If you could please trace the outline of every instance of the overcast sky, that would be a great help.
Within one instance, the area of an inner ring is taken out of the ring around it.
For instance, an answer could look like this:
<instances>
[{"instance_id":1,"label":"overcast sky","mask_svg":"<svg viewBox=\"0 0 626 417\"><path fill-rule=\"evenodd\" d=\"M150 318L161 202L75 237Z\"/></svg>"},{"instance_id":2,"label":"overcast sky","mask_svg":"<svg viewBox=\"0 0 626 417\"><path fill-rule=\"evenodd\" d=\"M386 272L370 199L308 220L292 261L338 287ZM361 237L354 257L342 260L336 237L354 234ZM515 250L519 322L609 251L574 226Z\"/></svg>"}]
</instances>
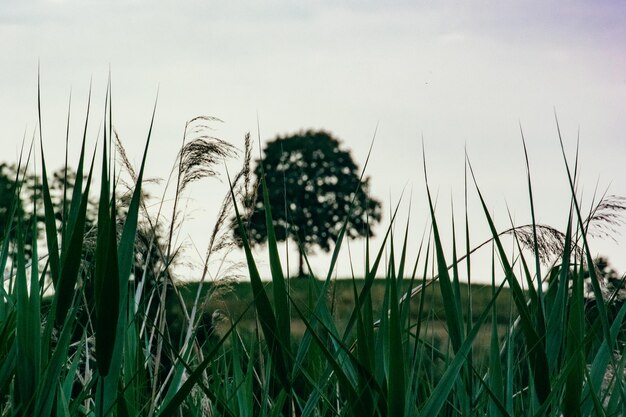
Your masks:
<instances>
[{"instance_id":1,"label":"overcast sky","mask_svg":"<svg viewBox=\"0 0 626 417\"><path fill-rule=\"evenodd\" d=\"M614 1L479 1L475 2L273 1L244 2L116 1L55 1L0 2L0 115L2 160L14 162L24 133L30 138L36 125L37 64L41 64L44 145L51 167L61 167L68 97L72 91L72 152L76 153L90 79L93 83L95 110L92 139L96 137L110 65L113 79L114 123L133 161L139 163L156 93L160 89L148 175L166 177L180 141L185 121L201 113L223 119L213 133L240 146L245 132L257 133L257 114L262 141L307 127L331 130L362 166L377 125L373 154L367 172L371 177L372 195L384 201L388 211L406 188L403 208L411 201L411 250L416 250L428 217L422 170L422 137L425 145L430 185L437 196L440 222L449 224L451 199L460 224L463 214L464 153L466 148L495 219L502 228L509 225L507 206L517 224L530 221L520 125L527 139L539 221L564 230L569 206L567 183L553 115L557 112L569 158L573 156L580 131L581 189L589 202L597 183L600 191L625 196L626 116L626 3ZM181 232L181 241L202 251L214 219L216 203L226 190L224 182L206 181L190 195L188 227ZM617 241L594 241L592 251L607 255L619 271L626 271L625 235L617 235ZM488 235L474 196L470 196L473 241L479 243ZM321 274L328 258L315 255L314 265ZM358 242L351 247L355 258L360 260L363 250ZM348 260L343 256L338 275L348 274ZM382 236L389 215L375 231ZM192 250L188 252L191 263L199 260ZM402 211L401 226L408 216Z\"/></svg>"}]
</instances>

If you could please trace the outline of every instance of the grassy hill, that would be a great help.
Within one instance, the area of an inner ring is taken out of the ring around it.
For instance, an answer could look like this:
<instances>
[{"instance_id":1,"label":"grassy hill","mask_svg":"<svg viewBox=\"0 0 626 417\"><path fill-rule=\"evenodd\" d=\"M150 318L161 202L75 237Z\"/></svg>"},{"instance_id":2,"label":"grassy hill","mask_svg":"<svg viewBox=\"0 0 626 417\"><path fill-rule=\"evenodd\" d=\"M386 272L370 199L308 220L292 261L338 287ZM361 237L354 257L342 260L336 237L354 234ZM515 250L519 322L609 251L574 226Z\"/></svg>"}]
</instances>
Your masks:
<instances>
[{"instance_id":1,"label":"grassy hill","mask_svg":"<svg viewBox=\"0 0 626 417\"><path fill-rule=\"evenodd\" d=\"M252 287L249 282L237 282L225 284L221 282L203 284L200 299L200 317L205 329L214 327L218 333L224 333L228 327L228 320L235 321L243 316L238 328L244 339L255 337L257 330L256 313L254 308ZM359 292L365 283L363 279L338 279L333 281L329 292L326 297L327 304L331 309L337 327L341 331L345 328L355 305L354 294L354 285ZM422 314L428 325L422 328L422 332L431 335L435 345L445 346L448 340L443 302L438 282L426 288L423 299ZM491 285L461 283L461 303L466 314L471 314L474 321L483 312L491 297ZM288 281L291 297L303 311L307 311L314 301L313 282L307 279L292 279ZM503 332L514 316L515 311L509 288L504 288L498 298L497 305L497 318L498 326ZM385 280L375 280L371 291L374 317L379 317L385 295ZM176 336L182 331L176 323L182 323L183 313L178 303L172 298L169 303L170 329ZM198 288L198 282L182 283L178 288L190 312L194 302ZM292 310L291 328L296 340L300 338L306 329L296 312ZM420 296L411 299L410 315L412 322L416 320L420 310ZM477 337L477 346L486 348L489 338L489 325L485 325L485 332ZM265 288L272 302L272 282L268 282ZM228 318L218 324L213 317ZM407 283L403 291L410 290ZM471 296L471 310L469 302Z\"/></svg>"}]
</instances>

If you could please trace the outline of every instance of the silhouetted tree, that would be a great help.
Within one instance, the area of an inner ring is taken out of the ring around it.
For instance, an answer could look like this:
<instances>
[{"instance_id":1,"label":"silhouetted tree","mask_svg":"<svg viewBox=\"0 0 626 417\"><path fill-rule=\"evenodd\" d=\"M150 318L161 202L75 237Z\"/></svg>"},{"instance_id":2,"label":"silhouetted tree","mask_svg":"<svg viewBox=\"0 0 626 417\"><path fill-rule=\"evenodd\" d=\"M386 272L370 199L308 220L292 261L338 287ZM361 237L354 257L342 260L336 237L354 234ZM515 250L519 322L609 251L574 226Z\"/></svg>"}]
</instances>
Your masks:
<instances>
[{"instance_id":1,"label":"silhouetted tree","mask_svg":"<svg viewBox=\"0 0 626 417\"><path fill-rule=\"evenodd\" d=\"M338 238L345 220L349 216L345 236L349 238L372 235L370 226L381 219L381 203L368 196L369 178L360 178L359 170L348 151L340 149L340 142L328 132L308 130L285 137L279 137L266 144L263 161L256 161L255 173L257 180L253 194L245 198L247 233L252 244L261 244L267 241L267 235L261 178L265 176L277 240L284 241L290 236L296 241L299 251L299 276L304 276L304 258L315 245L327 252ZM233 222L235 236L240 232Z\"/></svg>"},{"instance_id":2,"label":"silhouetted tree","mask_svg":"<svg viewBox=\"0 0 626 417\"><path fill-rule=\"evenodd\" d=\"M17 166L4 163L0 163L0 246L5 239L13 240L16 239L16 234L18 219L21 219L24 228L22 228L25 248L25 253L28 259L32 253L33 225L33 221L41 221L43 218L43 211L37 212L37 219L34 218L32 210L28 209L32 206L35 194L39 194L39 191L35 191L35 187L41 188L37 184L33 175L26 172L22 169L18 174Z\"/></svg>"},{"instance_id":3,"label":"silhouetted tree","mask_svg":"<svg viewBox=\"0 0 626 417\"><path fill-rule=\"evenodd\" d=\"M26 258L29 258L32 252L33 224L34 220L32 206L36 192L37 198L37 220L38 225L35 229L39 238L44 228L44 209L41 197L41 180L34 175L24 170L18 175L16 166L3 163L0 166L0 246L5 238L15 240L17 219L21 218L23 225ZM150 275L158 269L158 263L163 261L162 254L158 253L158 247L163 241L163 232L159 224L152 227L144 221L139 221L135 245L135 263L132 271L136 280L142 280L145 271ZM57 169L48 177L50 194L58 230L62 232L63 218L68 215L69 208L71 204L73 188L77 178L77 173L70 167ZM82 259L88 263L92 261L92 254L95 249L95 241L97 233L97 201L90 201L87 207L87 211ZM131 193L118 194L117 216L120 233L126 216L127 208ZM19 191L16 178L21 186Z\"/></svg>"}]
</instances>

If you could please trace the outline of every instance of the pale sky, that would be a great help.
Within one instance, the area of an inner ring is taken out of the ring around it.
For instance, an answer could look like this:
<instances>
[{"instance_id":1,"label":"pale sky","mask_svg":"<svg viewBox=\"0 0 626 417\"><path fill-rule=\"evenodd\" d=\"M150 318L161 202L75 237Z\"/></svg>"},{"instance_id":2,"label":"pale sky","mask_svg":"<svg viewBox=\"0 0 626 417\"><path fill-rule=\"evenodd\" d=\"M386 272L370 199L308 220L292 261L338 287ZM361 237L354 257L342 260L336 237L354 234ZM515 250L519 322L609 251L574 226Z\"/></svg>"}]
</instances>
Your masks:
<instances>
[{"instance_id":1,"label":"pale sky","mask_svg":"<svg viewBox=\"0 0 626 417\"><path fill-rule=\"evenodd\" d=\"M24 133L30 138L36 125L37 64L41 64L44 145L50 167L61 167L68 96L72 91L72 151L76 154L89 84L93 77L94 107L91 140L93 145L100 121L109 66L113 77L114 122L132 160L139 164L156 92L160 88L152 147L149 154L148 176L167 176L180 142L185 121L201 113L225 120L213 133L240 146L245 132L257 133L257 114L262 141L307 127L332 130L362 167L372 136L379 125L369 168L373 196L383 201L387 213L407 186L403 207L412 201L410 250L416 250L428 217L422 170L422 136L425 144L430 186L439 199L437 215L446 235L444 243L450 248L450 200L454 201L458 225L462 225L464 154L466 146L480 185L499 226L508 227L507 205L518 224L530 221L523 154L519 130L520 122L527 139L539 221L564 230L569 206L569 193L554 120L554 109L558 114L569 158L573 155L580 130L581 186L588 203L597 183L601 192L626 196L625 165L626 135L626 2L606 1L363 2L306 1L211 2L147 1L0 1L0 122L3 161L14 161ZM225 184L211 179L192 189L188 223L181 232L182 242L203 249L215 218L216 205L226 191ZM621 273L626 271L626 228L616 241L593 241L592 252L608 256ZM470 192L472 238L478 245L488 234L474 194ZM320 275L329 259L321 254L311 258ZM362 241L351 244L354 260L362 262ZM342 256L338 276L346 276L349 271L347 256ZM374 232L382 236L389 219L388 214ZM403 208L397 229L402 231L407 214ZM200 262L193 250L188 252L189 262Z\"/></svg>"}]
</instances>

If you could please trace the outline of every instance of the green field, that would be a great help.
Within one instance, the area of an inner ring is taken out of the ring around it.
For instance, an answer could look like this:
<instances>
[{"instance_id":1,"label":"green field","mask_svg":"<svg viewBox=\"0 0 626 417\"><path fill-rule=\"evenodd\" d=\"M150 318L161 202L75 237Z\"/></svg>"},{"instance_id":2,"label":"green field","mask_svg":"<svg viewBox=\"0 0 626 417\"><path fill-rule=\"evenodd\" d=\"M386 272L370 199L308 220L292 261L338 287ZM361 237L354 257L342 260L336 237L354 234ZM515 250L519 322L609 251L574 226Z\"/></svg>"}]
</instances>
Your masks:
<instances>
[{"instance_id":1,"label":"green field","mask_svg":"<svg viewBox=\"0 0 626 417\"><path fill-rule=\"evenodd\" d=\"M124 199L119 198L118 166L109 146L113 142L110 89L99 158L90 158L84 143L78 163L75 184L63 180L60 195L72 195L55 208L45 166L45 153L41 151L40 187L22 178L29 161L25 155L15 172L14 186L5 192L9 202L0 243L0 268L6 277L0 295L0 416L167 417L241 416L246 417L528 416L614 416L626 414L626 336L622 329L626 313L620 282L611 282L600 270L586 235L592 222L609 222L626 210L626 201L608 196L599 200L587 218L581 209L570 161L563 157L571 198L565 232L534 222L519 226L497 231L478 182L465 186L478 197L490 232L492 280L503 285L469 287L459 282L473 248L459 252L458 241L470 242L469 227L449 241L441 236L432 197L427 186L431 230L422 256L409 261L408 234L401 245L391 239L393 223L380 233L382 244L372 249L364 276L357 280L285 279L271 215L265 215L271 276L262 281L239 209L242 200L237 183L232 184L217 225L230 226L229 217L234 216L246 258L248 282L206 285L197 298L197 283L179 284L175 278L177 205L173 203L172 224L161 224L146 214L142 185L146 156L136 171L122 152L118 152L132 185ZM407 273L406 265L414 260L418 271L433 271L433 283L404 302L406 293L426 281L418 272ZM333 275L349 215L331 252L327 276ZM187 168L177 159L178 184L199 176ZM206 262L224 255L217 243L208 247ZM527 165L529 207L534 207L530 171ZM203 141L199 159L204 164L208 147ZM182 199L178 185L175 203ZM33 200L24 205L22 194ZM94 188L98 202L91 201Z\"/></svg>"},{"instance_id":2,"label":"green field","mask_svg":"<svg viewBox=\"0 0 626 417\"><path fill-rule=\"evenodd\" d=\"M214 291L214 284L204 284L201 292L203 320L210 321L214 311L218 310L230 319L235 320L240 317L245 317L240 324L243 328L252 329L256 327L256 315L252 288L249 282L234 282L225 286L217 283L218 291ZM354 286L359 293L365 284L364 279L334 279L327 295L327 304L336 322L339 329L344 329L355 307ZM462 308L467 313L471 312L473 321L477 319L491 299L492 286L476 284L470 286L460 282ZM440 291L439 284L435 283L426 288L422 312L422 317L429 320L433 327L445 327L446 316L444 303ZM288 281L288 290L292 299L305 310L314 297L310 279L294 278ZM504 288L497 300L497 322L501 325L508 325L514 317L515 309L509 288ZM379 316L383 305L386 287L384 278L373 282L371 291L374 316ZM198 289L198 283L179 284L178 288L189 310L192 306ZM292 319L293 336L301 336L305 329L298 315L293 311ZM412 297L410 305L410 318L415 321L419 312L420 297ZM179 304L171 297L169 310L172 315L172 325L177 320L176 316L182 317ZM265 287L269 296L270 302L273 302L273 292L272 283L268 282ZM471 289L471 310L468 304ZM414 286L421 285L415 282Z\"/></svg>"},{"instance_id":3,"label":"green field","mask_svg":"<svg viewBox=\"0 0 626 417\"><path fill-rule=\"evenodd\" d=\"M203 284L201 292L201 322L204 328L215 327L214 337L223 336L230 327L230 322L244 317L238 324L237 330L244 340L253 343L260 330L257 319L252 288L249 282L234 282L227 285L219 284ZM450 348L445 309L438 282L427 287L421 310L422 320L427 324L422 329L422 336L444 353ZM326 298L326 303L340 332L344 331L355 308L354 287L359 294L365 283L363 279L337 279L332 282ZM472 320L477 320L491 299L492 287L487 285L460 283L462 308L467 314L471 314ZM311 282L307 279L296 278L288 281L288 289L291 298L303 311L308 311L315 297ZM499 336L503 335L515 316L515 308L509 289L504 288L497 300L497 321ZM485 365L488 358L489 343L491 334L491 321L484 324L476 338L474 353L477 362ZM168 305L169 317L168 322L174 338L180 338L181 328L176 324L185 322L179 303L172 294ZM371 289L373 313L374 317L379 317L384 303L386 284L384 279L374 281ZM198 283L179 284L178 289L190 312L198 290ZM292 309L291 320L291 333L295 343L299 342L307 328L296 311ZM409 320L416 322L420 311L420 297L411 297ZM273 304L273 292L272 283L268 282L265 287L270 299ZM472 303L470 308L468 301L470 297L470 289ZM220 314L214 317L216 311Z\"/></svg>"}]
</instances>

